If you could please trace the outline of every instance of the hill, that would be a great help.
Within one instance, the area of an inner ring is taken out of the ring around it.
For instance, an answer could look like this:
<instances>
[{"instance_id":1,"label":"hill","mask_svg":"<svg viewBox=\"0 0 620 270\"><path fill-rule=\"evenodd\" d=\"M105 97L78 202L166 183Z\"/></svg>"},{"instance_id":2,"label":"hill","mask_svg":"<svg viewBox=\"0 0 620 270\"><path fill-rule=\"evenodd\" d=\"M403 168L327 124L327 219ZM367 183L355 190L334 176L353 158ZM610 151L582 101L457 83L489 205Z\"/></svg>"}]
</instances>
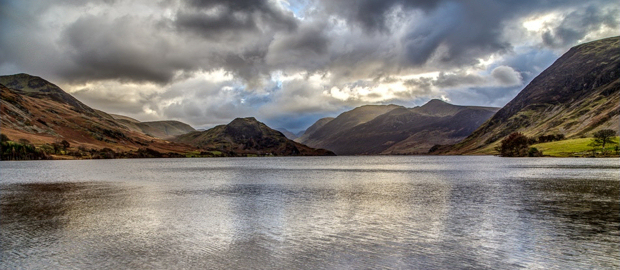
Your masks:
<instances>
[{"instance_id":1,"label":"hill","mask_svg":"<svg viewBox=\"0 0 620 270\"><path fill-rule=\"evenodd\" d=\"M77 112L91 116L97 115L96 111L81 102L69 94L64 91L56 85L49 82L39 77L22 73L20 74L10 75L4 76L0 76L0 84L18 94L36 98L46 99L69 105L71 109Z\"/></svg>"},{"instance_id":2,"label":"hill","mask_svg":"<svg viewBox=\"0 0 620 270\"><path fill-rule=\"evenodd\" d=\"M308 136L305 142L312 147L321 147L331 150L340 155L400 154L426 154L435 144L443 144L456 143L464 138L495 113L498 108L453 105L439 100L432 100L420 107L410 108L395 105L379 106L364 106L344 113L320 127Z\"/></svg>"},{"instance_id":3,"label":"hill","mask_svg":"<svg viewBox=\"0 0 620 270\"><path fill-rule=\"evenodd\" d=\"M134 131L143 133L143 134L157 138L164 139L169 139L179 135L185 134L191 132L196 130L189 125L185 123L178 121L169 120L165 121L157 121L141 122L135 119L125 116L113 114L110 114L115 120L127 128Z\"/></svg>"},{"instance_id":4,"label":"hill","mask_svg":"<svg viewBox=\"0 0 620 270\"><path fill-rule=\"evenodd\" d=\"M221 125L205 131L196 131L175 137L174 141L191 145L210 151L214 155L241 156L250 156L254 155L261 156L268 155L283 156L303 156L326 155L334 155L332 152L321 149L315 149L293 141L288 139L280 132L270 128L252 117L235 119L226 125Z\"/></svg>"},{"instance_id":5,"label":"hill","mask_svg":"<svg viewBox=\"0 0 620 270\"><path fill-rule=\"evenodd\" d=\"M107 113L93 109L79 101L55 85L39 77L22 74L0 76L1 105L0 114L2 133L14 142L21 141L28 142L38 147L43 146L49 146L63 140L67 141L73 150L77 151L77 147L84 150L98 150L106 148L114 152L126 152L149 148L158 152L179 154L191 150L191 147L154 138L127 128Z\"/></svg>"},{"instance_id":6,"label":"hill","mask_svg":"<svg viewBox=\"0 0 620 270\"><path fill-rule=\"evenodd\" d=\"M521 132L530 137L554 134L562 134L569 139L585 137L600 129L619 130L620 98L620 37L613 37L576 46L572 48L533 80L511 101L468 137L444 153L451 154L474 154L489 153L506 136L513 132Z\"/></svg>"}]
</instances>

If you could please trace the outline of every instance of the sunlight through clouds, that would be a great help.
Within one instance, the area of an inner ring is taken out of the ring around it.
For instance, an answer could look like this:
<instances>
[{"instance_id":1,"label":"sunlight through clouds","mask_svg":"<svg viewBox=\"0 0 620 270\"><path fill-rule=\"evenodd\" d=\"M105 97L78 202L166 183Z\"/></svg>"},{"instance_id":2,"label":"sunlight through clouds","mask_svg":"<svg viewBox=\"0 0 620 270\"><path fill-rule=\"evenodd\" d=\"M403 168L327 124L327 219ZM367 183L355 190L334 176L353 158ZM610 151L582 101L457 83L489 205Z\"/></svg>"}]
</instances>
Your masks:
<instances>
[{"instance_id":1,"label":"sunlight through clouds","mask_svg":"<svg viewBox=\"0 0 620 270\"><path fill-rule=\"evenodd\" d=\"M144 120L176 119L201 127L229 122L232 118L252 115L268 124L283 119L299 119L295 126L308 126L318 118L332 116L359 105L392 103L405 106L414 106L430 99L443 97L459 105L502 106L535 76L569 48L579 43L616 35L620 29L619 8L607 0L552 2L536 0L506 2L488 1L458 2L442 0L437 1L275 0L224 0L134 1L63 1L0 1L0 71L5 74L26 73L39 76L56 83L91 107Z\"/></svg>"}]
</instances>

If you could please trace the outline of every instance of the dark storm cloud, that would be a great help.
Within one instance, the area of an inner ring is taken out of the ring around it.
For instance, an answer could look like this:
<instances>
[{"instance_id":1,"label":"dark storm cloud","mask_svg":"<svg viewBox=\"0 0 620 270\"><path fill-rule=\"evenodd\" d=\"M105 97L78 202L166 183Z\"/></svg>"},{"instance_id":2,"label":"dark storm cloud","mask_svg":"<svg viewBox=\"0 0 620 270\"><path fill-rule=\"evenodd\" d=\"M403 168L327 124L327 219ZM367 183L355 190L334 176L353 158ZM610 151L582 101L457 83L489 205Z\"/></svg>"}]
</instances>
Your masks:
<instances>
[{"instance_id":1,"label":"dark storm cloud","mask_svg":"<svg viewBox=\"0 0 620 270\"><path fill-rule=\"evenodd\" d=\"M468 65L477 63L477 59L498 52L508 51L512 49L512 44L508 43L502 35L504 24L515 18L529 14L553 9L573 7L582 4L582 1L539 1L531 0L519 1L463 0L412 1L402 0L365 0L361 1L347 0L334 1L330 0L323 1L327 11L345 18L351 26L360 26L370 34L377 32L390 32L389 21L395 19L407 24L405 32L400 41L404 49L402 65L421 66L427 64L432 60L440 67L444 67ZM567 31L563 31L569 40L564 45L571 44L584 36ZM406 21L416 10L423 19ZM612 21L608 19L603 21L591 20L593 26ZM406 14L400 17L393 15L403 10Z\"/></svg>"},{"instance_id":2,"label":"dark storm cloud","mask_svg":"<svg viewBox=\"0 0 620 270\"><path fill-rule=\"evenodd\" d=\"M334 1L330 0L324 0L323 2L328 12L340 14L348 20L351 24L358 25L369 31L389 31L386 22L390 12L397 7L401 7L405 9L419 9L424 11L428 11L437 7L441 1L431 0L408 1L406 0L338 0Z\"/></svg>"},{"instance_id":3,"label":"dark storm cloud","mask_svg":"<svg viewBox=\"0 0 620 270\"><path fill-rule=\"evenodd\" d=\"M188 8L179 11L175 22L178 27L183 30L190 30L205 37L215 39L223 37L221 36L233 37L242 33L256 31L268 28L272 30L286 30L291 31L297 28L297 21L291 12L285 12L276 8L271 2L264 0L235 0L231 1L221 0L188 0L186 3Z\"/></svg>"},{"instance_id":4,"label":"dark storm cloud","mask_svg":"<svg viewBox=\"0 0 620 270\"><path fill-rule=\"evenodd\" d=\"M325 23L318 23L316 24L307 24L302 26L298 31L290 33L279 33L270 45L269 49L269 53L266 57L266 61L271 65L278 68L302 68L306 70L311 71L325 67L329 61L329 46L330 40L323 29L327 28Z\"/></svg>"},{"instance_id":5,"label":"dark storm cloud","mask_svg":"<svg viewBox=\"0 0 620 270\"><path fill-rule=\"evenodd\" d=\"M63 32L62 36L67 55L73 63L59 70L62 76L71 81L81 81L115 79L127 81L166 83L171 81L177 71L192 69L196 65L177 52L173 42L156 33L163 30L153 22L140 20L134 17L129 16L113 19L102 16L91 16L87 15L80 18L66 28Z\"/></svg>"},{"instance_id":6,"label":"dark storm cloud","mask_svg":"<svg viewBox=\"0 0 620 270\"><path fill-rule=\"evenodd\" d=\"M437 57L438 63L446 63L450 65L464 65L475 64L477 58L496 52L510 49L510 44L501 40L501 23L506 15L502 7L491 1L473 1L467 5L449 2L438 7L428 14L423 23L413 22L409 25L411 30L402 39L405 49L406 61L413 65L422 65L428 62L431 57L438 53ZM444 46L444 51L439 51L440 46Z\"/></svg>"}]
</instances>

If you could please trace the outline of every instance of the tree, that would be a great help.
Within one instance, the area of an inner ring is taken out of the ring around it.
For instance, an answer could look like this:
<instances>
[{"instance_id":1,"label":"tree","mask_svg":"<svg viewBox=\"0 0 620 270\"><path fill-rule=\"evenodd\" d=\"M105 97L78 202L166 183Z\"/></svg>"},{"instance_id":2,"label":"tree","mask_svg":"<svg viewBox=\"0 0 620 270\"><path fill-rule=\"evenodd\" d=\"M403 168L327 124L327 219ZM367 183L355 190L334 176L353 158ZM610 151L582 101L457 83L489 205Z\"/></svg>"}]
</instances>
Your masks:
<instances>
[{"instance_id":1,"label":"tree","mask_svg":"<svg viewBox=\"0 0 620 270\"><path fill-rule=\"evenodd\" d=\"M514 132L502 140L500 145L497 149L500 153L501 156L508 157L523 157L528 156L529 152L529 141L528 137L519 132Z\"/></svg>"},{"instance_id":2,"label":"tree","mask_svg":"<svg viewBox=\"0 0 620 270\"><path fill-rule=\"evenodd\" d=\"M4 134L1 134L0 132L0 140L1 142L5 142L10 141L9 137Z\"/></svg>"},{"instance_id":3,"label":"tree","mask_svg":"<svg viewBox=\"0 0 620 270\"><path fill-rule=\"evenodd\" d=\"M62 140L60 143L63 149L64 150L65 150L70 147L70 143L67 141L66 140Z\"/></svg>"},{"instance_id":4,"label":"tree","mask_svg":"<svg viewBox=\"0 0 620 270\"><path fill-rule=\"evenodd\" d=\"M602 152L605 153L605 148L607 144L616 144L618 143L614 140L616 135L616 131L610 129L606 129L604 130L600 130L594 133L593 135L594 137L591 142L590 145L594 147L599 146L603 147L602 148Z\"/></svg>"}]
</instances>

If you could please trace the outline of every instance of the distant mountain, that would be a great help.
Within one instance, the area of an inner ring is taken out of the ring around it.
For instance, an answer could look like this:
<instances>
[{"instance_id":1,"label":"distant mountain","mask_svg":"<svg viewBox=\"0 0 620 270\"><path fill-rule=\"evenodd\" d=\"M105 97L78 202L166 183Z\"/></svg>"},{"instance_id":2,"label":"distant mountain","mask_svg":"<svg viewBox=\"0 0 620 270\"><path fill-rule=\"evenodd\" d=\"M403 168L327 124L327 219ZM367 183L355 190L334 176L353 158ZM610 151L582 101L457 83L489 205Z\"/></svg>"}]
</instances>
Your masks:
<instances>
[{"instance_id":1,"label":"distant mountain","mask_svg":"<svg viewBox=\"0 0 620 270\"><path fill-rule=\"evenodd\" d=\"M79 146L89 149L98 149L107 148L122 152L135 150L148 147L156 151L182 153L193 149L189 146L172 143L148 136L141 132L129 129L124 125L107 113L93 109L79 101L55 85L39 77L23 74L0 76L1 106L1 132L14 141L25 139L36 145L50 144L62 140L67 140L74 148Z\"/></svg>"},{"instance_id":2,"label":"distant mountain","mask_svg":"<svg viewBox=\"0 0 620 270\"><path fill-rule=\"evenodd\" d=\"M521 132L530 137L537 137L541 135L563 134L568 138L576 138L589 135L594 132L601 129L612 129L618 131L620 119L620 37L613 37L576 46L572 48L538 76L528 85L511 101L500 110L490 119L464 140L453 147L446 153L455 154L468 154L491 153L493 148L506 136L513 132Z\"/></svg>"},{"instance_id":3,"label":"distant mountain","mask_svg":"<svg viewBox=\"0 0 620 270\"><path fill-rule=\"evenodd\" d=\"M313 147L320 148L326 148L333 141L349 129L372 120L378 116L388 112L401 106L393 105L365 105L343 113L337 117L329 121L321 119L314 124L320 126L320 127L307 136L302 136L297 142ZM321 126L319 121L324 121L325 123ZM309 128L312 129L314 125Z\"/></svg>"},{"instance_id":4,"label":"distant mountain","mask_svg":"<svg viewBox=\"0 0 620 270\"><path fill-rule=\"evenodd\" d=\"M467 106L457 106L438 100L432 100L423 106L412 108L407 108L400 106L390 106L388 112L379 115L370 120L336 132L331 136L326 136L327 139L315 144L311 141L310 146L315 147L319 146L331 150L340 155L404 154L426 154L430 148L437 144L443 144L456 143L464 138L495 113L499 108ZM355 109L342 114L350 118ZM321 128L314 133L327 132ZM324 127L338 120L339 116Z\"/></svg>"},{"instance_id":5,"label":"distant mountain","mask_svg":"<svg viewBox=\"0 0 620 270\"><path fill-rule=\"evenodd\" d=\"M334 155L332 152L321 149L315 149L293 141L288 139L280 132L270 128L252 117L246 118L238 118L226 125L221 125L202 132L196 131L175 137L174 141L191 145L204 149L218 151L229 156L262 155L293 156Z\"/></svg>"},{"instance_id":6,"label":"distant mountain","mask_svg":"<svg viewBox=\"0 0 620 270\"><path fill-rule=\"evenodd\" d=\"M109 114L120 123L129 129L134 131L143 133L149 136L162 139L169 139L179 135L185 134L191 132L196 130L187 124L183 123L184 122L170 120L166 121L157 121L141 122L135 119L129 117L113 114Z\"/></svg>"},{"instance_id":7,"label":"distant mountain","mask_svg":"<svg viewBox=\"0 0 620 270\"><path fill-rule=\"evenodd\" d=\"M300 136L298 136L292 132L286 129L281 127L282 128L276 128L275 130L279 131L287 137L288 139L293 140L294 140L299 137Z\"/></svg>"}]
</instances>

